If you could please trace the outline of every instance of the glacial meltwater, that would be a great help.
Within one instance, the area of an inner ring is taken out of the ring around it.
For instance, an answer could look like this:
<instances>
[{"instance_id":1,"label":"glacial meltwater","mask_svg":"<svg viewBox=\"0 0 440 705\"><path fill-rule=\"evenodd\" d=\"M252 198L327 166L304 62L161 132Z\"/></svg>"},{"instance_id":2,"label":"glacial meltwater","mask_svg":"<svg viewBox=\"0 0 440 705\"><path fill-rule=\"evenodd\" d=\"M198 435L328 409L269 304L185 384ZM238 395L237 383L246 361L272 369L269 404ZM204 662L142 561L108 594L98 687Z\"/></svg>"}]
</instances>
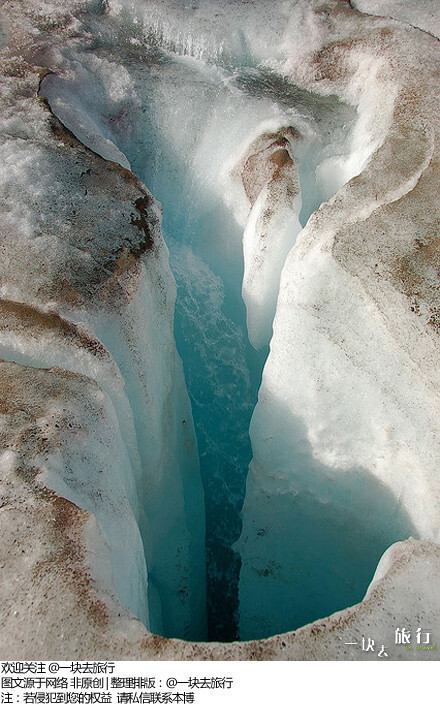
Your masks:
<instances>
[{"instance_id":1,"label":"glacial meltwater","mask_svg":"<svg viewBox=\"0 0 440 705\"><path fill-rule=\"evenodd\" d=\"M312 212L362 169L369 152L358 133L356 110L331 96L318 96L295 86L259 53L262 47L234 31L234 41L217 46L211 33L197 25L192 8L185 3L185 26L175 35L158 9L157 17L143 17L140 4L131 16L128 10L89 17L89 45L66 48L64 76L48 75L40 90L63 123L98 154L129 167L146 185L163 207L162 233L170 251L170 265L176 281L175 333L192 407L205 500L206 519L207 639L228 641L240 638L256 638L291 629L362 599L381 553L394 541L409 535L409 524L383 521L369 532L365 523L353 524L355 512L362 512L362 497L379 496L377 514L385 515L391 506L381 488L358 471L349 479L326 473L316 461L294 419L271 399L271 424L276 420L289 442L298 435L297 449L293 455L288 442L270 446L272 435L261 408L251 425L267 356L283 261ZM247 558L245 583L239 591L242 552L253 540L242 536L242 511L253 447L267 447L268 481L287 486L275 521L266 505L261 507L261 521L253 527L264 551L260 558ZM288 465L293 474L310 474L298 502L290 503L285 472ZM284 254L265 269L265 251L271 256L271 238ZM249 342L247 323L251 316L261 344L257 351ZM249 611L270 613L270 617L245 624ZM270 325L258 330L258 312L262 310ZM171 625L164 636L181 637ZM247 237L246 261L243 256L243 232ZM277 539L264 545L272 528ZM270 292L258 303L259 289ZM289 168L284 191L278 188ZM249 287L242 292L245 271ZM265 168L269 176L261 181Z\"/></svg>"}]
</instances>

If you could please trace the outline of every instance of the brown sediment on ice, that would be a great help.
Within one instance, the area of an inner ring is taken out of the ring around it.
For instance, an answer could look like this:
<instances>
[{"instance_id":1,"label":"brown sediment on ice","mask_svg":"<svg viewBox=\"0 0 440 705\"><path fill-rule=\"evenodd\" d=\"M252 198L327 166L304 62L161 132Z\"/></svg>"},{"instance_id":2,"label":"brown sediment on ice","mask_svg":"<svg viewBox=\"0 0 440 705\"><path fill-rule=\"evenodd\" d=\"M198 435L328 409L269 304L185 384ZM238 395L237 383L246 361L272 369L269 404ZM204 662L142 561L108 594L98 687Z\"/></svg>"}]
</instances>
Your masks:
<instances>
[{"instance_id":1,"label":"brown sediment on ice","mask_svg":"<svg viewBox=\"0 0 440 705\"><path fill-rule=\"evenodd\" d=\"M389 642L397 625L439 622L440 547L435 543L410 539L389 549L387 568L361 603L296 631L258 641L227 644L192 643L151 634L116 597L111 582L93 567L99 554L109 570L108 550L93 514L51 490L46 479L69 461L71 448L89 448L95 422L111 429L115 420L105 415L102 389L88 374L56 368L47 369L0 362L1 461L0 542L0 608L2 628L0 655L2 659L76 659L313 660L352 660L369 657L349 644L369 635L387 648L390 659L408 659L416 654ZM1 194L0 280L2 288L0 334L42 340L53 334L57 344L83 349L101 361L111 354L91 328L78 324L82 316L123 314L139 292L141 270L149 275L148 285L163 290L165 249L160 232L160 208L133 172L105 160L80 143L37 96L42 73L58 70L50 46L76 37L75 18L85 8L82 2L59 3L62 11L49 21L30 0L3 4L10 40L3 48L1 114L22 120L6 138L15 144L18 162L25 163L28 182L38 184L45 196L39 200L11 175L9 191ZM319 3L323 20L339 34L313 55L301 78L307 89L328 93L331 86L344 98L353 72L350 56L382 55L386 77L400 86L391 127L364 171L314 214L297 250L299 256L324 232L332 232L324 245L339 267L357 280L364 293L383 311L392 334L436 389L439 354L437 336L440 326L438 239L438 116L434 96L438 86L437 43L386 20L364 19L342 3ZM299 137L291 127L255 139L238 166L238 173L251 208L264 188L269 191L264 217L270 218L279 201L294 198L299 188L290 144ZM404 318L386 306L391 292L405 296L408 316ZM169 303L163 295L164 322L170 326Z\"/></svg>"}]
</instances>

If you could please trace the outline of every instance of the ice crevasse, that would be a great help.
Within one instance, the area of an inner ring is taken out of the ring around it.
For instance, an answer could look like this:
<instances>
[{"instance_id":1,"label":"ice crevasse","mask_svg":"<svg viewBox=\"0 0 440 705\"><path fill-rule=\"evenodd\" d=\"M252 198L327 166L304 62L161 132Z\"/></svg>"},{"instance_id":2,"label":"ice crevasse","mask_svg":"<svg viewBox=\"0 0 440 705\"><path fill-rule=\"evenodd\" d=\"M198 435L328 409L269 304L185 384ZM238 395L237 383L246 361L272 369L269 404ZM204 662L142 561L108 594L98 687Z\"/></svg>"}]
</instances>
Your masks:
<instances>
[{"instance_id":1,"label":"ice crevasse","mask_svg":"<svg viewBox=\"0 0 440 705\"><path fill-rule=\"evenodd\" d=\"M426 7L419 28L412 13L393 17L386 1L373 3L380 16L366 15L362 2L128 2L116 0L32 4L24 0L1 6L2 85L0 119L2 137L0 291L2 443L2 613L5 657L74 658L92 652L105 658L362 659L344 643L372 628L397 659L415 657L392 642L403 618L415 627L440 625L436 584L440 573L439 528L438 249L438 117L433 98L438 86L438 40L426 30ZM30 634L25 645L16 629L17 619Z\"/></svg>"}]
</instances>

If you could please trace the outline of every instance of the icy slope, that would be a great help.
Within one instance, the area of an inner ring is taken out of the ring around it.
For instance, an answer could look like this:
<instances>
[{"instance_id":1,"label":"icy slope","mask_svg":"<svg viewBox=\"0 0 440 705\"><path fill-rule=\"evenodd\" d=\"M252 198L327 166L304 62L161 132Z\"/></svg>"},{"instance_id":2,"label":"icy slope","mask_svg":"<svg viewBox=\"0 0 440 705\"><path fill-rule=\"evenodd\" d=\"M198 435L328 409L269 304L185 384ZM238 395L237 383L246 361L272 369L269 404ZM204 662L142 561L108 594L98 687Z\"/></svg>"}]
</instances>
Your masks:
<instances>
[{"instance_id":1,"label":"icy slope","mask_svg":"<svg viewBox=\"0 0 440 705\"><path fill-rule=\"evenodd\" d=\"M432 65L439 52L437 41L410 28L360 16L354 29L351 12L339 8L322 14L322 22L333 22L334 42L316 55L306 86L325 91L332 89L356 102L365 130L378 146L360 175L350 181L337 195L313 214L290 253L283 270L271 348L250 430L254 454L247 485L243 534L238 545L243 559L240 590L241 639L270 633L275 623L280 631L324 615L360 598L382 552L391 542L409 535L438 542L440 503L438 425L439 414L437 308L438 273L437 236L434 224L438 217L438 199L427 200L427 193L438 193L438 115L430 97L439 89ZM292 79L300 77L304 68L291 63ZM340 39L347 24L351 41Z\"/></svg>"},{"instance_id":2,"label":"icy slope","mask_svg":"<svg viewBox=\"0 0 440 705\"><path fill-rule=\"evenodd\" d=\"M25 60L44 50L44 31L37 40L22 35L27 16L8 26L15 37L14 47L3 51L2 129L4 137L1 148L2 255L0 265L2 308L0 355L5 359L33 368L57 366L95 382L103 399L99 413L90 408L85 395L83 413L76 411L82 432L69 425L68 398L52 390L45 402L51 412L38 419L39 435L64 435L58 454L40 457L36 469L40 482L95 515L110 550L114 583L119 596L152 630L196 637L204 635L204 536L203 503L191 413L173 333L175 286L168 265L168 254L160 232L160 207L132 173L91 153L64 128L37 95L40 73ZM14 448L15 464L30 451L18 442Z\"/></svg>"}]
</instances>

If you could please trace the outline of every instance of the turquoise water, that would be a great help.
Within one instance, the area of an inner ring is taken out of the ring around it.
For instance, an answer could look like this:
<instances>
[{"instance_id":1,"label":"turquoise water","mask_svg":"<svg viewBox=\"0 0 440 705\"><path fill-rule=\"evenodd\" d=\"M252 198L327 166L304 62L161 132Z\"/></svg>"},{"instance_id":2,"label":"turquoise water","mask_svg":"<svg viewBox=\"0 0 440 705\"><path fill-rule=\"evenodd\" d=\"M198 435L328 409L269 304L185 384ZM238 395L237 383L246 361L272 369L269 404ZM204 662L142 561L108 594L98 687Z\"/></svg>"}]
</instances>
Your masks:
<instances>
[{"instance_id":1,"label":"turquoise water","mask_svg":"<svg viewBox=\"0 0 440 705\"><path fill-rule=\"evenodd\" d=\"M268 350L256 352L248 342L246 327L246 312L240 289L243 266L241 246L229 255L218 251L215 243L237 226L225 209L219 206L217 213L204 213L194 209L190 191L176 195L178 186L161 172L153 191L164 204L163 234L170 250L170 264L177 283L177 297L175 315L176 344L183 360L186 383L191 401L198 445L202 481L205 493L206 525L208 639L226 641L238 638L238 584L241 558L230 548L241 533L241 512L249 463L252 455L249 433L250 420L257 398L263 364ZM170 188L175 196L170 202Z\"/></svg>"}]
</instances>

